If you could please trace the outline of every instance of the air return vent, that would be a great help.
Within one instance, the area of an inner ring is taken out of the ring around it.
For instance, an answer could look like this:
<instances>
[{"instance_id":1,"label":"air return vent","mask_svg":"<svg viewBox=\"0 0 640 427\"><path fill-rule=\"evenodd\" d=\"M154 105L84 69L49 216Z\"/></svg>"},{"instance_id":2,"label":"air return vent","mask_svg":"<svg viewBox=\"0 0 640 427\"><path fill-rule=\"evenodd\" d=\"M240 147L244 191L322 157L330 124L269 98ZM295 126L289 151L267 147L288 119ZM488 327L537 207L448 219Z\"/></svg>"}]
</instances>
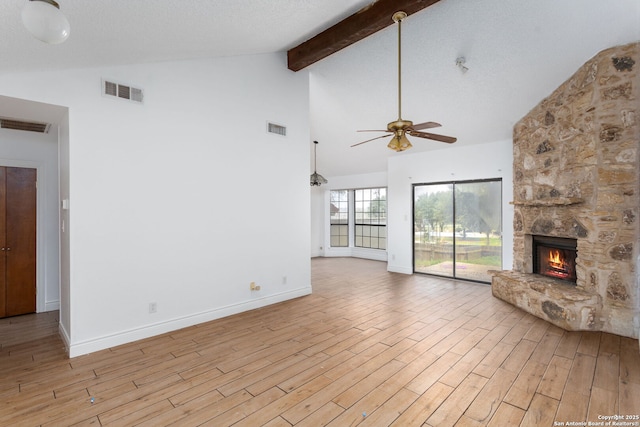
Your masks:
<instances>
[{"instance_id":1,"label":"air return vent","mask_svg":"<svg viewBox=\"0 0 640 427\"><path fill-rule=\"evenodd\" d=\"M284 126L269 122L268 121L267 127L267 131L270 133L277 134L277 135L286 136L286 127Z\"/></svg>"},{"instance_id":2,"label":"air return vent","mask_svg":"<svg viewBox=\"0 0 640 427\"><path fill-rule=\"evenodd\" d=\"M41 133L48 133L51 126L52 125L47 123L26 121L16 119L0 117L0 128L7 129L26 131Z\"/></svg>"},{"instance_id":3,"label":"air return vent","mask_svg":"<svg viewBox=\"0 0 640 427\"><path fill-rule=\"evenodd\" d=\"M127 100L139 103L143 103L143 90L138 88L133 87L129 85L118 83L104 79L102 81L102 93L104 96L113 97L121 99Z\"/></svg>"}]
</instances>

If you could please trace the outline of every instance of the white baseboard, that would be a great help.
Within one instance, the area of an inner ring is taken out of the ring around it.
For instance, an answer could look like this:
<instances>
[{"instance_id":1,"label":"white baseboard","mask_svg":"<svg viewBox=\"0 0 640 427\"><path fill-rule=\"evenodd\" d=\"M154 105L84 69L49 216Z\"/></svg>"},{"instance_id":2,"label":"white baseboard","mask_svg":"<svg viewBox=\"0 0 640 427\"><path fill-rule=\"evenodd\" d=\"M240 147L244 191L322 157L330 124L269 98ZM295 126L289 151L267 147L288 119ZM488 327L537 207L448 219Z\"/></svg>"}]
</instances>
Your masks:
<instances>
[{"instance_id":1,"label":"white baseboard","mask_svg":"<svg viewBox=\"0 0 640 427\"><path fill-rule=\"evenodd\" d=\"M69 334L68 333L61 322L58 322L58 326L59 333L65 345L66 353L67 351L67 356L69 356L70 342Z\"/></svg>"},{"instance_id":2,"label":"white baseboard","mask_svg":"<svg viewBox=\"0 0 640 427\"><path fill-rule=\"evenodd\" d=\"M383 250L372 249L353 247L351 256L353 257L387 262L387 251Z\"/></svg>"},{"instance_id":3,"label":"white baseboard","mask_svg":"<svg viewBox=\"0 0 640 427\"><path fill-rule=\"evenodd\" d=\"M409 274L409 275L413 274L413 269L410 267L405 267L396 265L388 264L387 267L387 271L405 274Z\"/></svg>"},{"instance_id":4,"label":"white baseboard","mask_svg":"<svg viewBox=\"0 0 640 427\"><path fill-rule=\"evenodd\" d=\"M375 260L378 261L387 261L387 254L386 250L371 249L367 248L351 247L346 247L342 248L331 248L327 250L320 256L327 257L351 257Z\"/></svg>"},{"instance_id":5,"label":"white baseboard","mask_svg":"<svg viewBox=\"0 0 640 427\"><path fill-rule=\"evenodd\" d=\"M44 311L46 312L59 310L60 308L60 301L58 300L54 300L56 301L49 301L45 302L45 307Z\"/></svg>"},{"instance_id":6,"label":"white baseboard","mask_svg":"<svg viewBox=\"0 0 640 427\"><path fill-rule=\"evenodd\" d=\"M237 304L218 308L156 323L80 342L72 342L68 338L68 334L66 339L69 356L71 358L150 337L236 314L311 294L311 286L287 292L268 296Z\"/></svg>"}]
</instances>

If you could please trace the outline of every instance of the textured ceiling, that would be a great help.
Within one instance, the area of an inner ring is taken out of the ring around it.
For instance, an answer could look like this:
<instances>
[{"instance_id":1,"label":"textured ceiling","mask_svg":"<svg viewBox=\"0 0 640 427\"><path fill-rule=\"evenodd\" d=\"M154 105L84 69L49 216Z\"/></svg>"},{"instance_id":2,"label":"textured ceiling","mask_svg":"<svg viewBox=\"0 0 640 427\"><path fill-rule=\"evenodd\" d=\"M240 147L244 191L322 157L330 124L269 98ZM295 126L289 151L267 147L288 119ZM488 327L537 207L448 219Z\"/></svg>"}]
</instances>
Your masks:
<instances>
[{"instance_id":1,"label":"textured ceiling","mask_svg":"<svg viewBox=\"0 0 640 427\"><path fill-rule=\"evenodd\" d=\"M1 0L0 5L0 72L28 70L35 67L70 68L194 58L240 55L286 51L369 4L370 0L226 0L222 1L202 0L58 0L61 9L71 24L71 36L62 45L48 46L31 37L22 25L20 16L21 8L27 0Z\"/></svg>"},{"instance_id":2,"label":"textured ceiling","mask_svg":"<svg viewBox=\"0 0 640 427\"><path fill-rule=\"evenodd\" d=\"M596 53L608 47L640 40L640 0L614 0L604 3L599 0L442 0L436 4L407 18L403 24L403 118L416 122L436 121L444 125L432 131L458 137L457 146L509 139L516 122ZM48 46L32 38L20 24L20 9L26 0L1 0L0 5L0 74L39 69L70 68L286 51L370 3L364 0L58 0L71 25L71 37L62 45ZM358 129L379 129L397 118L397 27L391 26L311 66L311 140L318 139L318 171L327 177L387 170L387 157L449 147L441 143L413 138L414 149L396 154L386 148L387 140L378 140L353 149L348 146L375 135L356 133ZM463 73L454 64L458 56L465 56L469 72Z\"/></svg>"},{"instance_id":3,"label":"textured ceiling","mask_svg":"<svg viewBox=\"0 0 640 427\"><path fill-rule=\"evenodd\" d=\"M574 73L588 60L603 49L640 40L640 0L616 0L605 3L596 0L443 0L438 3L407 18L402 25L403 118L414 122L435 121L444 125L429 131L459 138L454 147L511 139L514 124ZM434 141L409 137L414 148L397 154L385 147L389 140L381 139L353 148L349 145L377 135L357 133L357 129L385 129L387 123L397 118L396 63L397 27L390 27L312 66L312 137L318 140L318 172L329 177L347 172L351 174L386 170L388 157L453 147ZM465 56L468 70L465 74L454 65L458 56Z\"/></svg>"}]
</instances>

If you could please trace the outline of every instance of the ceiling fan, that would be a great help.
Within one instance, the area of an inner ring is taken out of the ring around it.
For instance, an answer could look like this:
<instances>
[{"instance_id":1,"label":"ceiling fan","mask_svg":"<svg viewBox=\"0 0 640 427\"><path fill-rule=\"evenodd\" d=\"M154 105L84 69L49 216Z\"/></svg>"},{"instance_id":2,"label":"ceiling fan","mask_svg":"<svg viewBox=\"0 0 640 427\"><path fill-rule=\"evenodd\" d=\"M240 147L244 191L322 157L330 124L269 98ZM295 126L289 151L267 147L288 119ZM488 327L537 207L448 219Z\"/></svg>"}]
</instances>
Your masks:
<instances>
[{"instance_id":1,"label":"ceiling fan","mask_svg":"<svg viewBox=\"0 0 640 427\"><path fill-rule=\"evenodd\" d=\"M448 143L454 143L457 139L453 137L424 132L422 130L442 126L438 123L434 122L426 122L413 125L412 121L402 119L401 112L401 21L408 16L404 11L399 11L393 14L392 20L398 24L398 119L387 124L387 130L362 130L358 132L386 132L386 134L381 136L360 142L351 146L353 147L375 140L393 135L393 137L387 147L398 152L411 148L412 146L406 135L408 134L412 136Z\"/></svg>"}]
</instances>

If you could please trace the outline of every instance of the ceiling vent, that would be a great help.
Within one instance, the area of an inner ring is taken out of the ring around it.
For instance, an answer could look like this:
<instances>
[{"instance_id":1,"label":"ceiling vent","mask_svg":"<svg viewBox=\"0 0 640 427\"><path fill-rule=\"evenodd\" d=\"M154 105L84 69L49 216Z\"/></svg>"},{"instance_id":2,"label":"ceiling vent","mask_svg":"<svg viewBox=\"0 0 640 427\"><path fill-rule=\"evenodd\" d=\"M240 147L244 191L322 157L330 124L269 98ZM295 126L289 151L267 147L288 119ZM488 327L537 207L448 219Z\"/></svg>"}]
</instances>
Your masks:
<instances>
[{"instance_id":1,"label":"ceiling vent","mask_svg":"<svg viewBox=\"0 0 640 427\"><path fill-rule=\"evenodd\" d=\"M269 122L268 121L267 127L267 131L270 133L279 135L284 136L286 136L286 127L284 126Z\"/></svg>"},{"instance_id":2,"label":"ceiling vent","mask_svg":"<svg viewBox=\"0 0 640 427\"><path fill-rule=\"evenodd\" d=\"M34 122L15 119L0 117L0 128L41 133L48 133L50 129L51 124L39 122Z\"/></svg>"},{"instance_id":3,"label":"ceiling vent","mask_svg":"<svg viewBox=\"0 0 640 427\"><path fill-rule=\"evenodd\" d=\"M112 97L127 100L138 103L143 103L143 90L132 86L114 82L104 79L102 81L102 92L103 96Z\"/></svg>"}]
</instances>

